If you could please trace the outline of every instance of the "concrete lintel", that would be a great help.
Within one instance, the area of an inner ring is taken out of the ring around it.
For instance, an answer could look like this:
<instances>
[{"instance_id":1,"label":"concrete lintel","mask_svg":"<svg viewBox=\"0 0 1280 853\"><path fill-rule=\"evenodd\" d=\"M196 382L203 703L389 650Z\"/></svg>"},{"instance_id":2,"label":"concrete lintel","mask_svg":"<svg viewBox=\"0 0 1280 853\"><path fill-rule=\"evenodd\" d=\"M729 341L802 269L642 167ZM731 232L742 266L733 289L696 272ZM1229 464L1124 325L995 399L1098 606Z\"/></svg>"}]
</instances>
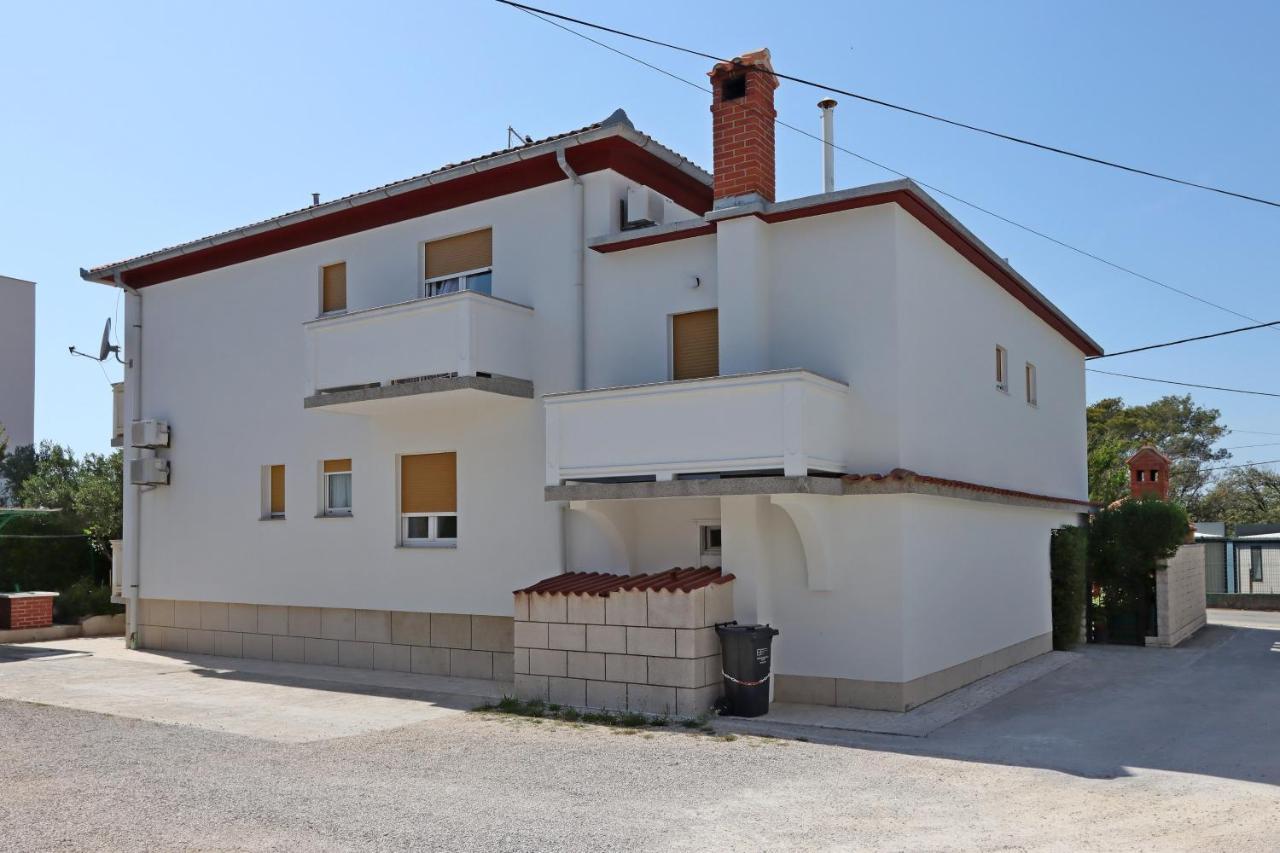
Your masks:
<instances>
[{"instance_id":1,"label":"concrete lintel","mask_svg":"<svg viewBox=\"0 0 1280 853\"><path fill-rule=\"evenodd\" d=\"M311 408L373 401L425 394L468 389L527 399L534 398L533 385L531 381L502 376L457 376L425 379L415 382L318 394L304 398L304 408Z\"/></svg>"},{"instance_id":2,"label":"concrete lintel","mask_svg":"<svg viewBox=\"0 0 1280 853\"><path fill-rule=\"evenodd\" d=\"M764 476L714 479L693 479L630 483L575 483L545 487L545 501L574 501L733 496L738 495L805 494L842 495L842 483L838 478L807 476L790 477L780 476Z\"/></svg>"},{"instance_id":3,"label":"concrete lintel","mask_svg":"<svg viewBox=\"0 0 1280 853\"><path fill-rule=\"evenodd\" d=\"M1073 502L1011 494L922 481L913 478L900 480L891 478L880 480L868 480L844 481L843 495L917 494L1048 510L1053 510L1077 513L1087 511L1087 507Z\"/></svg>"}]
</instances>

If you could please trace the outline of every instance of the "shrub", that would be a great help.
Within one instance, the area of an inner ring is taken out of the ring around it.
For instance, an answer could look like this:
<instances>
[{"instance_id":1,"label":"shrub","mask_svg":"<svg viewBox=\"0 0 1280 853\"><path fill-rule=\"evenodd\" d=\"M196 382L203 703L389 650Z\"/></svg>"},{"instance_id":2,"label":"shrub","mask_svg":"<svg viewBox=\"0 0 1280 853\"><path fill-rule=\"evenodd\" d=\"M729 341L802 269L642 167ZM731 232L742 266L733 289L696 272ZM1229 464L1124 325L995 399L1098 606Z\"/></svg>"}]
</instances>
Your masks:
<instances>
[{"instance_id":1,"label":"shrub","mask_svg":"<svg viewBox=\"0 0 1280 853\"><path fill-rule=\"evenodd\" d=\"M61 591L59 597L55 601L55 616L58 622L66 624L76 623L84 617L122 612L124 608L111 602L111 593L108 585L96 583L92 578L84 577L77 580Z\"/></svg>"},{"instance_id":2,"label":"shrub","mask_svg":"<svg viewBox=\"0 0 1280 853\"><path fill-rule=\"evenodd\" d=\"M1050 544L1052 621L1053 625L1053 648L1060 650L1071 649L1079 643L1086 596L1086 571L1089 535L1087 527L1066 527L1052 531Z\"/></svg>"},{"instance_id":3,"label":"shrub","mask_svg":"<svg viewBox=\"0 0 1280 853\"><path fill-rule=\"evenodd\" d=\"M1189 518L1182 506L1150 496L1143 499L1130 500L1095 514L1090 527L1088 554L1088 574L1090 583L1097 586L1100 594L1095 601L1095 621L1105 623L1110 640L1141 644L1150 622L1152 599L1154 595L1154 575L1158 562L1173 556L1186 538Z\"/></svg>"}]
</instances>

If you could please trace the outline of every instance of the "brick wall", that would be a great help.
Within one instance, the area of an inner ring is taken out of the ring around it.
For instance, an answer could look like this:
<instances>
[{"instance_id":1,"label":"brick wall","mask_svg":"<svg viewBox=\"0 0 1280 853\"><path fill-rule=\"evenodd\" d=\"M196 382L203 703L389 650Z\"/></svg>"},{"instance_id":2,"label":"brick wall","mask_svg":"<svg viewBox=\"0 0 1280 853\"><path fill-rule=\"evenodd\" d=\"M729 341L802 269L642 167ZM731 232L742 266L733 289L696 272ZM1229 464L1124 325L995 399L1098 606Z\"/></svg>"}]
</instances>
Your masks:
<instances>
[{"instance_id":1,"label":"brick wall","mask_svg":"<svg viewBox=\"0 0 1280 853\"><path fill-rule=\"evenodd\" d=\"M613 591L605 595L570 593L515 593L515 694L522 699L538 699L564 705L657 714L694 715L709 710L722 691L720 644L713 625L733 619L731 581L688 591L648 590Z\"/></svg>"},{"instance_id":2,"label":"brick wall","mask_svg":"<svg viewBox=\"0 0 1280 853\"><path fill-rule=\"evenodd\" d=\"M53 603L57 593L18 593L0 596L0 630L16 630L47 627L53 623Z\"/></svg>"},{"instance_id":3,"label":"brick wall","mask_svg":"<svg viewBox=\"0 0 1280 853\"><path fill-rule=\"evenodd\" d=\"M711 73L713 92L712 114L714 198L718 200L755 193L771 203L775 197L775 120L774 91L779 83L769 69L767 52L745 56L739 65L719 64ZM726 100L723 87L745 78L745 92L742 96Z\"/></svg>"},{"instance_id":4,"label":"brick wall","mask_svg":"<svg viewBox=\"0 0 1280 853\"><path fill-rule=\"evenodd\" d=\"M509 681L512 677L512 618L503 616L326 608L142 599L139 617L139 643L142 648L260 659Z\"/></svg>"}]
</instances>

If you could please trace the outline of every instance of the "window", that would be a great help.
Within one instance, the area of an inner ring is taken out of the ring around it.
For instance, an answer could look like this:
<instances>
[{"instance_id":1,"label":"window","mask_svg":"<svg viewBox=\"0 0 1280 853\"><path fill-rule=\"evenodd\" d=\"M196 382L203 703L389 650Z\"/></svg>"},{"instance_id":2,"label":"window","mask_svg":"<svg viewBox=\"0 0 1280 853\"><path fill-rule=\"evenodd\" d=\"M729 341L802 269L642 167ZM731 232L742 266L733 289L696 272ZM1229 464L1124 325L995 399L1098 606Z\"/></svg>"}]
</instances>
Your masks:
<instances>
[{"instance_id":1,"label":"window","mask_svg":"<svg viewBox=\"0 0 1280 853\"><path fill-rule=\"evenodd\" d=\"M1159 469L1152 469L1150 472L1150 478L1152 482L1157 482L1159 479Z\"/></svg>"},{"instance_id":2,"label":"window","mask_svg":"<svg viewBox=\"0 0 1280 853\"><path fill-rule=\"evenodd\" d=\"M346 266L345 261L324 266L321 271L321 313L326 314L345 311L347 305L346 282Z\"/></svg>"},{"instance_id":3,"label":"window","mask_svg":"<svg viewBox=\"0 0 1280 853\"><path fill-rule=\"evenodd\" d=\"M1145 471L1142 469L1136 469L1136 482L1144 482L1145 476Z\"/></svg>"},{"instance_id":4,"label":"window","mask_svg":"<svg viewBox=\"0 0 1280 853\"><path fill-rule=\"evenodd\" d=\"M719 376L718 350L718 309L705 310L672 315L672 378L677 380Z\"/></svg>"},{"instance_id":5,"label":"window","mask_svg":"<svg viewBox=\"0 0 1280 853\"><path fill-rule=\"evenodd\" d=\"M699 565L717 567L721 565L721 527L719 523L700 523L699 528Z\"/></svg>"},{"instance_id":6,"label":"window","mask_svg":"<svg viewBox=\"0 0 1280 853\"><path fill-rule=\"evenodd\" d=\"M1037 395L1036 368L1034 364L1028 362L1025 366L1025 377L1026 399L1027 404L1033 406L1037 406Z\"/></svg>"},{"instance_id":7,"label":"window","mask_svg":"<svg viewBox=\"0 0 1280 853\"><path fill-rule=\"evenodd\" d=\"M352 511L352 479L350 459L324 460L322 473L323 489L323 514L327 516L342 515L350 515Z\"/></svg>"},{"instance_id":8,"label":"window","mask_svg":"<svg viewBox=\"0 0 1280 853\"><path fill-rule=\"evenodd\" d=\"M263 505L262 518L267 519L283 519L285 515L285 465L270 465L263 468Z\"/></svg>"},{"instance_id":9,"label":"window","mask_svg":"<svg viewBox=\"0 0 1280 853\"><path fill-rule=\"evenodd\" d=\"M1251 582L1259 583L1263 581L1263 577L1262 548L1255 546L1250 548L1250 578Z\"/></svg>"},{"instance_id":10,"label":"window","mask_svg":"<svg viewBox=\"0 0 1280 853\"><path fill-rule=\"evenodd\" d=\"M995 347L996 363L996 386L998 390L1003 391L1007 393L1008 389L1007 356L1006 350L1000 346Z\"/></svg>"},{"instance_id":11,"label":"window","mask_svg":"<svg viewBox=\"0 0 1280 853\"><path fill-rule=\"evenodd\" d=\"M492 287L492 229L485 229L426 243L425 249L425 273L422 297L432 297L467 290L490 294Z\"/></svg>"},{"instance_id":12,"label":"window","mask_svg":"<svg viewBox=\"0 0 1280 853\"><path fill-rule=\"evenodd\" d=\"M400 459L400 484L401 544L408 546L450 545L457 542L457 505L456 454L452 452L441 453L405 455Z\"/></svg>"}]
</instances>

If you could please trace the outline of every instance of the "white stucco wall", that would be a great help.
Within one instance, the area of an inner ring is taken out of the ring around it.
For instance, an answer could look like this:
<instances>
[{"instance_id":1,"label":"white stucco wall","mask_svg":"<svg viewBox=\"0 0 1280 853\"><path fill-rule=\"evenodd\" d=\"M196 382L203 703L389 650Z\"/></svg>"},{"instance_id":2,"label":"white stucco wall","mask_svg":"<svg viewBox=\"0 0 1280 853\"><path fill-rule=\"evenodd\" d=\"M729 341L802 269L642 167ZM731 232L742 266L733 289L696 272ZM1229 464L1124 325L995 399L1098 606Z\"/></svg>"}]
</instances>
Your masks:
<instances>
[{"instance_id":1,"label":"white stucco wall","mask_svg":"<svg viewBox=\"0 0 1280 853\"><path fill-rule=\"evenodd\" d=\"M34 443L35 283L0 275L0 424L4 427L10 449Z\"/></svg>"}]
</instances>

